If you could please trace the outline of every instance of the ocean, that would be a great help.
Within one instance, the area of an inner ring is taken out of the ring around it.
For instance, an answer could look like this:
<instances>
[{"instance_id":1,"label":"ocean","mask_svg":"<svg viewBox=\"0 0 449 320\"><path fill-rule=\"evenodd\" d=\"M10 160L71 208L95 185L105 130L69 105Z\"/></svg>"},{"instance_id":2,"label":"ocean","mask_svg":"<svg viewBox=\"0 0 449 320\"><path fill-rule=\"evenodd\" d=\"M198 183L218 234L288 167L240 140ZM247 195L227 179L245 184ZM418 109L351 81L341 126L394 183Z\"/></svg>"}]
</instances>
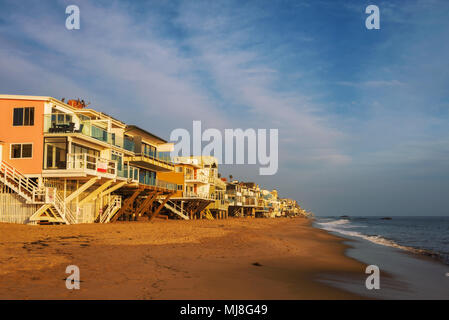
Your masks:
<instances>
[{"instance_id":1,"label":"ocean","mask_svg":"<svg viewBox=\"0 0 449 320\"><path fill-rule=\"evenodd\" d=\"M316 217L315 226L341 235L364 239L380 245L398 248L403 250L433 257L449 265L449 217L426 217L422 216L416 217L399 217L395 216L387 220L382 217L349 217Z\"/></svg>"},{"instance_id":2,"label":"ocean","mask_svg":"<svg viewBox=\"0 0 449 320\"><path fill-rule=\"evenodd\" d=\"M364 269L356 277L340 275L333 273L322 275L322 281L330 285L354 292L366 297L378 299L440 299L449 300L449 217L399 217L395 216L390 219L382 219L382 217L354 217L317 217L314 222L314 226L328 231L346 239L349 246L345 254L350 257L369 265L376 265L383 273L380 290L367 290L364 283L366 276Z\"/></svg>"}]
</instances>

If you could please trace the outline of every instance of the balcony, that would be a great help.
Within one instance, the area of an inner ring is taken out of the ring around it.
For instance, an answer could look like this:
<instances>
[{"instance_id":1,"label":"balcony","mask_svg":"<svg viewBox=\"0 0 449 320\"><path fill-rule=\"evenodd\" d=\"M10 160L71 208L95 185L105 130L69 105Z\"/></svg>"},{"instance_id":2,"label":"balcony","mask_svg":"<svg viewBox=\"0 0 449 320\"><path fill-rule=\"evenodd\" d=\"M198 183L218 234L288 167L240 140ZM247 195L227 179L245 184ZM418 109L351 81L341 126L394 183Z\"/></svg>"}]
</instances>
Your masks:
<instances>
[{"instance_id":1,"label":"balcony","mask_svg":"<svg viewBox=\"0 0 449 320\"><path fill-rule=\"evenodd\" d=\"M107 178L114 179L117 177L117 165L116 161L112 160L104 159L87 154L67 154L67 171L78 171L86 173L88 175L99 176Z\"/></svg>"},{"instance_id":2,"label":"balcony","mask_svg":"<svg viewBox=\"0 0 449 320\"><path fill-rule=\"evenodd\" d=\"M104 178L113 179L117 178L117 166L116 161L101 158L85 153L79 154L67 154L67 160L65 164L54 168L48 168L43 170L43 177L77 177L96 176Z\"/></svg>"},{"instance_id":3,"label":"balcony","mask_svg":"<svg viewBox=\"0 0 449 320\"><path fill-rule=\"evenodd\" d=\"M176 191L177 189L177 184L172 184L174 183L167 182L163 180L156 179L155 187L166 189L172 191Z\"/></svg>"},{"instance_id":4,"label":"balcony","mask_svg":"<svg viewBox=\"0 0 449 320\"><path fill-rule=\"evenodd\" d=\"M136 184L156 187L164 189L171 191L177 191L177 184L176 184L153 178L148 179L140 177L140 169L136 167L125 165L122 170L117 170L117 177L125 179L131 179L131 183L135 183Z\"/></svg>"},{"instance_id":5,"label":"balcony","mask_svg":"<svg viewBox=\"0 0 449 320\"><path fill-rule=\"evenodd\" d=\"M254 198L247 198L244 200L244 204L243 204L244 206L255 207L256 205L256 199Z\"/></svg>"},{"instance_id":6,"label":"balcony","mask_svg":"<svg viewBox=\"0 0 449 320\"><path fill-rule=\"evenodd\" d=\"M208 184L210 180L209 177L203 174L199 174L193 175L195 174L187 174L185 177L185 182L190 183L201 183Z\"/></svg>"},{"instance_id":7,"label":"balcony","mask_svg":"<svg viewBox=\"0 0 449 320\"><path fill-rule=\"evenodd\" d=\"M125 157L125 161L129 161L130 164L140 167L155 171L174 171L174 165L170 158L169 152L163 152L151 151L146 153L136 154L135 156Z\"/></svg>"},{"instance_id":8,"label":"balcony","mask_svg":"<svg viewBox=\"0 0 449 320\"><path fill-rule=\"evenodd\" d=\"M137 183L139 182L139 169L132 166L128 166L125 164L123 168L120 170L119 168L117 171L117 175L119 178L130 179L131 179L132 182Z\"/></svg>"},{"instance_id":9,"label":"balcony","mask_svg":"<svg viewBox=\"0 0 449 320\"><path fill-rule=\"evenodd\" d=\"M44 114L44 133L57 134L80 134L123 149L134 152L134 142L126 137L117 136L113 133L111 133L97 125L94 124L100 121L90 120L81 120L74 115L61 113L55 113L53 114Z\"/></svg>"},{"instance_id":10,"label":"balcony","mask_svg":"<svg viewBox=\"0 0 449 320\"><path fill-rule=\"evenodd\" d=\"M227 200L222 199L220 200L215 200L211 207L209 208L212 209L223 210L227 210L229 204Z\"/></svg>"},{"instance_id":11,"label":"balcony","mask_svg":"<svg viewBox=\"0 0 449 320\"><path fill-rule=\"evenodd\" d=\"M214 196L207 193L197 192L185 192L183 196L186 198L197 198L204 199L215 200L215 198Z\"/></svg>"}]
</instances>

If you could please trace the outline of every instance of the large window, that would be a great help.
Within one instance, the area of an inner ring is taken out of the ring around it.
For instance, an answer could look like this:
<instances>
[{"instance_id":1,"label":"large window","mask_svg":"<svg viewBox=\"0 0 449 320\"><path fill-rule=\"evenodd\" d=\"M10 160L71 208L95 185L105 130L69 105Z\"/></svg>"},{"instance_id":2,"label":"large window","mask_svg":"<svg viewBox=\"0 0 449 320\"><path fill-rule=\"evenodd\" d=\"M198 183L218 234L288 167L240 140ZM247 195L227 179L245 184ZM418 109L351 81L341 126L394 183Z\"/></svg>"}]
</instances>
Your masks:
<instances>
[{"instance_id":1,"label":"large window","mask_svg":"<svg viewBox=\"0 0 449 320\"><path fill-rule=\"evenodd\" d=\"M99 157L100 156L100 152L97 150L86 147L73 143L71 152L74 154L87 154L91 155L95 157Z\"/></svg>"},{"instance_id":2,"label":"large window","mask_svg":"<svg viewBox=\"0 0 449 320\"><path fill-rule=\"evenodd\" d=\"M155 157L157 156L156 151L156 147L150 145L145 143L143 143L143 153L147 156L151 157Z\"/></svg>"},{"instance_id":3,"label":"large window","mask_svg":"<svg viewBox=\"0 0 449 320\"><path fill-rule=\"evenodd\" d=\"M32 144L11 144L11 158L14 159L32 158Z\"/></svg>"},{"instance_id":4,"label":"large window","mask_svg":"<svg viewBox=\"0 0 449 320\"><path fill-rule=\"evenodd\" d=\"M118 171L122 171L123 156L124 155L115 151L111 151L111 159L117 161L117 169Z\"/></svg>"},{"instance_id":5,"label":"large window","mask_svg":"<svg viewBox=\"0 0 449 320\"><path fill-rule=\"evenodd\" d=\"M141 169L139 172L139 182L143 184L150 185L155 185L156 183L156 172L144 170L145 169Z\"/></svg>"},{"instance_id":6,"label":"large window","mask_svg":"<svg viewBox=\"0 0 449 320\"><path fill-rule=\"evenodd\" d=\"M91 170L95 170L96 168L96 164L97 160L100 156L100 152L97 150L86 147L79 145L73 143L71 152L74 156L74 157L79 159L79 155L87 154L86 159L86 168Z\"/></svg>"},{"instance_id":7,"label":"large window","mask_svg":"<svg viewBox=\"0 0 449 320\"><path fill-rule=\"evenodd\" d=\"M67 155L67 142L66 138L44 138L44 169L66 169Z\"/></svg>"},{"instance_id":8,"label":"large window","mask_svg":"<svg viewBox=\"0 0 449 320\"><path fill-rule=\"evenodd\" d=\"M58 113L54 113L51 115L51 119L52 123L59 124L70 124L68 123L72 122L72 116L73 115L64 113L56 112Z\"/></svg>"},{"instance_id":9,"label":"large window","mask_svg":"<svg viewBox=\"0 0 449 320\"><path fill-rule=\"evenodd\" d=\"M13 113L13 126L33 126L34 124L34 107L26 107L24 108L14 108Z\"/></svg>"}]
</instances>

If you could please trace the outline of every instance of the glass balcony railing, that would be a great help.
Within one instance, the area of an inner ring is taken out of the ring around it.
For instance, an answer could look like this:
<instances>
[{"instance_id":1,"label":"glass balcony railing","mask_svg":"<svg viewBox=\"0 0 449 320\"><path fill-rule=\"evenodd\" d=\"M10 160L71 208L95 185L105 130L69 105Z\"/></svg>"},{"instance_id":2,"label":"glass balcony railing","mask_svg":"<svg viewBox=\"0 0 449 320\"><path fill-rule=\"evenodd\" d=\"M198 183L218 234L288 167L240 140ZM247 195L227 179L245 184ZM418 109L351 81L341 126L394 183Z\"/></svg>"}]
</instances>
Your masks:
<instances>
[{"instance_id":1,"label":"glass balcony railing","mask_svg":"<svg viewBox=\"0 0 449 320\"><path fill-rule=\"evenodd\" d=\"M157 187L167 189L172 191L176 191L177 189L177 185L173 183L167 182L162 180L156 179L156 185Z\"/></svg>"},{"instance_id":2,"label":"glass balcony railing","mask_svg":"<svg viewBox=\"0 0 449 320\"><path fill-rule=\"evenodd\" d=\"M139 181L139 169L132 166L127 166L126 164L121 168L117 169L117 176L123 178L129 179L129 177L132 181L137 182Z\"/></svg>"},{"instance_id":3,"label":"glass balcony railing","mask_svg":"<svg viewBox=\"0 0 449 320\"><path fill-rule=\"evenodd\" d=\"M81 120L74 115L59 113L54 114L44 114L44 133L77 133L85 135L108 144L133 152L135 152L135 143L129 138L122 136L118 136L114 133L109 132L105 129L99 126L98 122L91 120ZM167 163L172 164L170 152L159 152L155 150L147 150L142 153L143 156Z\"/></svg>"},{"instance_id":4,"label":"glass balcony railing","mask_svg":"<svg viewBox=\"0 0 449 320\"><path fill-rule=\"evenodd\" d=\"M170 152L158 152L153 150L149 150L141 153L143 156L156 160L164 162L171 164L173 163L171 157Z\"/></svg>"},{"instance_id":5,"label":"glass balcony railing","mask_svg":"<svg viewBox=\"0 0 449 320\"><path fill-rule=\"evenodd\" d=\"M75 116L68 114L59 113L55 114L48 114L44 115L44 133L79 133L109 144L119 147L126 150L134 152L134 142L126 137L116 136L115 134L108 131L95 125L95 121L87 120L82 121Z\"/></svg>"},{"instance_id":6,"label":"glass balcony railing","mask_svg":"<svg viewBox=\"0 0 449 320\"><path fill-rule=\"evenodd\" d=\"M141 184L157 187L165 189L172 191L176 191L177 190L177 186L176 184L161 180L153 178L149 179L144 179L138 182Z\"/></svg>"},{"instance_id":7,"label":"glass balcony railing","mask_svg":"<svg viewBox=\"0 0 449 320\"><path fill-rule=\"evenodd\" d=\"M177 191L177 184L172 183L157 179L157 178L140 175L140 169L132 166L123 165L122 169L117 169L117 176L123 178L130 179L134 182L145 185L163 188L172 191Z\"/></svg>"}]
</instances>

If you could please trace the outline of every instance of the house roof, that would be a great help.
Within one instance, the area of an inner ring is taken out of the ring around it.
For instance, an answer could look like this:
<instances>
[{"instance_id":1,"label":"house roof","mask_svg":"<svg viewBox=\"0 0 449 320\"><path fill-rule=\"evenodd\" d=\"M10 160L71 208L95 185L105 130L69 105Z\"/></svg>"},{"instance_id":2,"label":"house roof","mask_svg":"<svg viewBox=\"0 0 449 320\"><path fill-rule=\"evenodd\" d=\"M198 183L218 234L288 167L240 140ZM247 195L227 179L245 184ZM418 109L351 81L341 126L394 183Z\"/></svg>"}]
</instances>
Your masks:
<instances>
[{"instance_id":1,"label":"house roof","mask_svg":"<svg viewBox=\"0 0 449 320\"><path fill-rule=\"evenodd\" d=\"M139 127L135 125L127 125L125 132L136 132L136 133L145 135L151 138L156 140L161 143L167 143L167 141Z\"/></svg>"}]
</instances>

